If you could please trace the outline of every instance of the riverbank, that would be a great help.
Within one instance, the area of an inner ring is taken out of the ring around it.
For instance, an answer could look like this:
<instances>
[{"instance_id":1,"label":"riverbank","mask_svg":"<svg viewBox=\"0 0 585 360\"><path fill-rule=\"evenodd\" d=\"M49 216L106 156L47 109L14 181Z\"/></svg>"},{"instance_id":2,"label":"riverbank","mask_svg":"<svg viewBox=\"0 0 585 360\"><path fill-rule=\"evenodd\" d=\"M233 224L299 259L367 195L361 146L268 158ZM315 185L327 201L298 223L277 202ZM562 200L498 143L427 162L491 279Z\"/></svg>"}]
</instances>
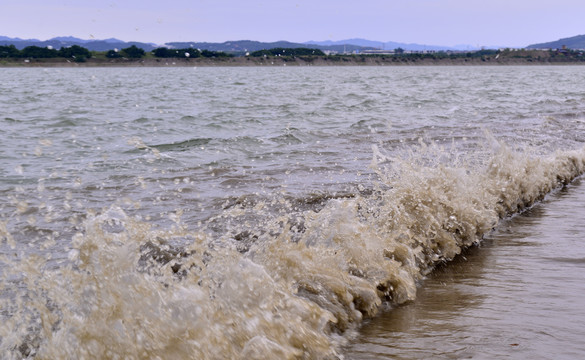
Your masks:
<instances>
[{"instance_id":1,"label":"riverbank","mask_svg":"<svg viewBox=\"0 0 585 360\"><path fill-rule=\"evenodd\" d=\"M576 65L585 64L585 57L572 57L543 51L539 52L532 51L527 55L513 52L509 54L503 53L493 56L471 57L460 56L454 57L443 57L430 54L382 55L345 55L323 56L273 57L249 57L203 58L156 58L150 57L135 59L117 58L119 59L94 58L86 59L82 62L77 62L64 58L36 59L0 59L0 67L158 67L188 67L203 66L207 67L220 66L392 66L415 65L430 66L501 65Z\"/></svg>"}]
</instances>

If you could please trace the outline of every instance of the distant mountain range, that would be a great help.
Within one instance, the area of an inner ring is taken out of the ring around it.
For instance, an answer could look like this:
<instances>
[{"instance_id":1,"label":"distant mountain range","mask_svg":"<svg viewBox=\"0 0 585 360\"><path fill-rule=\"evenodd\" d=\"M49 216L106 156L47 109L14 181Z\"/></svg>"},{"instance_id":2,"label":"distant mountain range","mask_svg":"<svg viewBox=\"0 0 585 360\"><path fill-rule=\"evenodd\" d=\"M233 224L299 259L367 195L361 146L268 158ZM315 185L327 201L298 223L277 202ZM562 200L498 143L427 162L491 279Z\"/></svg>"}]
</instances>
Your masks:
<instances>
[{"instance_id":1,"label":"distant mountain range","mask_svg":"<svg viewBox=\"0 0 585 360\"><path fill-rule=\"evenodd\" d=\"M338 52L352 52L362 50L370 50L374 49L393 50L397 48L414 51L431 50L439 51L454 50L477 50L477 48L469 45L459 45L454 47L388 42L373 41L358 38L336 41L310 41L302 43L297 43L285 41L271 42L262 42L246 40L228 41L221 43L199 42L171 42L159 45L153 43L127 42L114 38L102 40L87 40L69 36L57 37L47 40L12 38L0 35L0 45L13 45L19 49L29 46L52 47L57 49L74 45L78 45L94 51L104 51L136 45L146 51L150 51L158 47L163 46L174 48L187 48L191 47L203 50L238 52L254 51L280 47L284 48L305 47Z\"/></svg>"},{"instance_id":2,"label":"distant mountain range","mask_svg":"<svg viewBox=\"0 0 585 360\"><path fill-rule=\"evenodd\" d=\"M0 36L0 45L14 45L17 49L22 49L28 46L34 46L45 47L50 46L56 49L78 45L93 51L105 51L129 47L134 45L147 51L150 51L160 46L153 43L131 42L126 42L113 38L102 40L86 40L69 36L57 37L47 40L42 41L37 39L28 39L12 38L4 36Z\"/></svg>"},{"instance_id":3,"label":"distant mountain range","mask_svg":"<svg viewBox=\"0 0 585 360\"><path fill-rule=\"evenodd\" d=\"M468 51L479 50L479 48L471 45L457 45L452 47L406 43L373 41L358 38L336 41L310 41L303 43L295 43L286 41L270 42L262 42L246 40L230 41L220 43L198 42L171 42L159 45L153 43L133 42L127 42L113 38L102 40L87 40L69 36L57 37L47 40L12 38L0 35L0 45L14 45L17 49L22 49L28 46L34 46L45 47L50 46L56 49L78 45L93 51L105 51L124 48L134 45L147 51L164 46L172 48L196 48L202 50L233 52L244 52L275 48L286 48L305 47L338 52L350 52L375 49L392 50L399 48L411 51L422 51L426 50L443 51ZM576 49L585 49L585 34L573 37L562 39L552 42L530 45L525 48L561 48L564 44L567 48ZM501 46L487 46L488 49L497 49Z\"/></svg>"},{"instance_id":4,"label":"distant mountain range","mask_svg":"<svg viewBox=\"0 0 585 360\"><path fill-rule=\"evenodd\" d=\"M580 35L572 37L559 39L560 40L550 42L530 45L526 48L531 49L559 49L565 46L570 49L585 49L585 35Z\"/></svg>"},{"instance_id":5,"label":"distant mountain range","mask_svg":"<svg viewBox=\"0 0 585 360\"><path fill-rule=\"evenodd\" d=\"M357 38L351 39L337 41L309 41L304 44L310 44L326 46L336 46L348 44L385 50L393 50L399 48L406 50L415 51L433 50L436 51L447 51L449 50L454 51L477 50L481 49L474 46L468 45L457 45L452 47L442 46L407 43L403 43L388 41L389 42L374 41Z\"/></svg>"},{"instance_id":6,"label":"distant mountain range","mask_svg":"<svg viewBox=\"0 0 585 360\"><path fill-rule=\"evenodd\" d=\"M249 52L267 49L280 48L297 48L301 47L310 48L340 52L352 52L356 50L367 50L375 49L375 47L361 46L352 44L340 45L324 45L305 43L294 43L286 41L268 42L270 43L246 40L241 40L237 41L229 41L222 43L192 42L172 42L164 44L173 48L196 48L202 50L238 52Z\"/></svg>"},{"instance_id":7,"label":"distant mountain range","mask_svg":"<svg viewBox=\"0 0 585 360\"><path fill-rule=\"evenodd\" d=\"M131 42L126 42L114 38L103 40L89 40L81 39L69 36L57 37L47 40L11 38L4 36L0 36L0 45L14 45L17 49L22 49L28 46L34 46L45 47L50 46L56 49L78 45L93 51L108 51L116 48L120 49L134 45L147 51L163 46L174 48L196 48L202 50L233 52L244 52L261 50L280 47L285 48L305 47L340 52L346 51L351 52L358 50L374 49L378 47L363 46L351 44L339 45L325 45L294 43L286 41L272 42L268 43L248 40L230 41L220 43L198 42L170 42L162 45L158 45L153 43Z\"/></svg>"}]
</instances>

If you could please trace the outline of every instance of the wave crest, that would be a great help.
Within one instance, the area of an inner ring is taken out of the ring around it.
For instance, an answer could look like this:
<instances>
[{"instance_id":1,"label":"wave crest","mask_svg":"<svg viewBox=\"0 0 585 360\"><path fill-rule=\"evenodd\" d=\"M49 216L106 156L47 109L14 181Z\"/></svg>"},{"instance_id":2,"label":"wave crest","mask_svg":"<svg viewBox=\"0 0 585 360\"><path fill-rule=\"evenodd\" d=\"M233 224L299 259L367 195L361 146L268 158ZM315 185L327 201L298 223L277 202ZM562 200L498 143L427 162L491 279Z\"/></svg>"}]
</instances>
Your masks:
<instances>
[{"instance_id":1,"label":"wave crest","mask_svg":"<svg viewBox=\"0 0 585 360\"><path fill-rule=\"evenodd\" d=\"M111 357L162 358L334 358L347 335L358 327L365 317L375 316L384 301L394 305L415 299L417 283L438 264L451 260L464 248L477 243L503 218L524 210L553 190L568 183L585 171L585 149L557 153L544 157L513 151L500 143L484 161L451 155L439 146L422 144L401 158L387 156L380 149L374 149L373 169L381 179L371 192L356 193L349 197L329 197L320 209L295 211L291 202L281 198L282 207L276 210L262 199L250 206L235 203L213 220L225 222L224 233L217 237L204 226L195 232L177 221L175 228L160 230L147 222L127 216L119 209L113 208L99 215L89 215L82 230L72 238L68 261L56 267L47 266L49 260L32 255L13 260L4 254L0 288L9 290L1 297L3 323L0 327L0 350L8 359L34 355L39 358ZM16 274L26 274L17 288L11 285ZM3 225L3 242L15 243ZM251 224L246 213L265 219ZM241 241L248 242L242 251Z\"/></svg>"}]
</instances>

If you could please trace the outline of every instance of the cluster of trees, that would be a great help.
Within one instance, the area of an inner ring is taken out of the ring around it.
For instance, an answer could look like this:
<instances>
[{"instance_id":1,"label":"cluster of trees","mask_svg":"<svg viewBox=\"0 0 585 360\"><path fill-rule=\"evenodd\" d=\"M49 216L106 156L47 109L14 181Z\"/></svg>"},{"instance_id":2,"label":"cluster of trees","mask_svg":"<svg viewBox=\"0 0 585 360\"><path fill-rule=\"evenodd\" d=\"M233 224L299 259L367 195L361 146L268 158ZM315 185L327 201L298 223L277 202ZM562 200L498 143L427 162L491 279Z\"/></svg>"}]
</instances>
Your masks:
<instances>
[{"instance_id":1,"label":"cluster of trees","mask_svg":"<svg viewBox=\"0 0 585 360\"><path fill-rule=\"evenodd\" d=\"M92 57L92 53L86 48L76 45L68 47L64 47L58 50L47 47L29 46L21 50L17 49L13 44L9 46L0 46L0 58L29 58L40 59L55 58L59 57L71 59L82 62ZM120 51L111 50L106 53L106 57L111 58L127 57L130 58L140 58L145 55L145 51L133 45L131 47L123 49Z\"/></svg>"},{"instance_id":2,"label":"cluster of trees","mask_svg":"<svg viewBox=\"0 0 585 360\"><path fill-rule=\"evenodd\" d=\"M141 48L139 48L134 45L130 46L132 47L125 48L120 51L114 50L110 50L106 53L106 57L112 59L124 57L135 59L137 59L141 58L145 55L145 51Z\"/></svg>"},{"instance_id":3,"label":"cluster of trees","mask_svg":"<svg viewBox=\"0 0 585 360\"><path fill-rule=\"evenodd\" d=\"M499 50L479 50L481 51L465 52L447 52L443 51L427 52L412 52L408 53L404 52L395 52L395 57L409 59L447 59L470 58L483 58L487 56L494 56L498 54Z\"/></svg>"},{"instance_id":4,"label":"cluster of trees","mask_svg":"<svg viewBox=\"0 0 585 360\"><path fill-rule=\"evenodd\" d=\"M501 50L485 49L484 50L465 52L442 52L444 51L421 53L407 53L395 54L393 58L410 60L427 59L480 59L484 61L495 59L498 55L500 59L523 59L530 62L535 61L550 61L554 62L571 61L585 61L585 54L579 51L563 50L536 51L530 50L517 50L505 49Z\"/></svg>"},{"instance_id":5,"label":"cluster of trees","mask_svg":"<svg viewBox=\"0 0 585 360\"><path fill-rule=\"evenodd\" d=\"M232 57L234 55L219 51L201 50L192 48L174 49L165 48L161 47L153 50L152 52L155 57L166 58L196 58L201 57L210 58L217 57L215 58L224 57Z\"/></svg>"},{"instance_id":6,"label":"cluster of trees","mask_svg":"<svg viewBox=\"0 0 585 360\"><path fill-rule=\"evenodd\" d=\"M92 57L105 57L111 59L121 58L132 59L139 59L145 56L160 58L228 58L241 55L219 51L201 50L192 47L176 49L171 49L164 47L157 48L148 53L135 45L119 50L110 50L106 52L91 52L86 48L76 45L62 48L58 50L48 47L29 46L20 50L13 45L5 46L0 45L0 58L17 58L33 59L64 58L79 62L83 62ZM407 62L428 59L438 60L447 59L470 59L479 58L483 61L495 59L497 54L501 58L520 58L529 61L585 61L585 55L583 51L575 51L566 49L545 51L512 50L508 49L502 50L485 50L466 52L447 52L443 51L429 52L408 52L398 47L393 54L360 54L356 57L365 62L368 57L380 58L384 61L401 62ZM338 55L326 56L320 49L304 48L285 48L279 47L270 49L255 51L246 55L253 57L284 57L282 61L294 61L295 57L308 61L312 61L318 57L323 57L327 60L336 61L349 61L357 55Z\"/></svg>"},{"instance_id":7,"label":"cluster of trees","mask_svg":"<svg viewBox=\"0 0 585 360\"><path fill-rule=\"evenodd\" d=\"M0 58L18 58L41 59L56 58L60 57L82 61L92 57L92 52L85 48L77 45L69 47L64 47L58 50L48 47L28 46L21 50L17 49L13 44L9 46L0 46ZM156 48L151 52L155 57L168 58L196 58L200 57L209 58L233 57L233 55L219 51L200 50L191 48L183 49ZM139 59L145 56L146 52L142 48L138 48L135 44L129 47L119 50L110 50L105 53L106 57L111 59L122 58Z\"/></svg>"},{"instance_id":8,"label":"cluster of trees","mask_svg":"<svg viewBox=\"0 0 585 360\"><path fill-rule=\"evenodd\" d=\"M256 57L267 56L312 56L310 55L319 56L326 56L322 51L318 49L304 48L272 48L274 49L261 50L250 53L250 56Z\"/></svg>"},{"instance_id":9,"label":"cluster of trees","mask_svg":"<svg viewBox=\"0 0 585 360\"><path fill-rule=\"evenodd\" d=\"M84 61L92 56L89 50L80 46L76 45L58 50L46 47L28 46L21 50L17 49L13 44L9 46L0 46L0 58L54 58L58 57L71 58L77 61Z\"/></svg>"}]
</instances>

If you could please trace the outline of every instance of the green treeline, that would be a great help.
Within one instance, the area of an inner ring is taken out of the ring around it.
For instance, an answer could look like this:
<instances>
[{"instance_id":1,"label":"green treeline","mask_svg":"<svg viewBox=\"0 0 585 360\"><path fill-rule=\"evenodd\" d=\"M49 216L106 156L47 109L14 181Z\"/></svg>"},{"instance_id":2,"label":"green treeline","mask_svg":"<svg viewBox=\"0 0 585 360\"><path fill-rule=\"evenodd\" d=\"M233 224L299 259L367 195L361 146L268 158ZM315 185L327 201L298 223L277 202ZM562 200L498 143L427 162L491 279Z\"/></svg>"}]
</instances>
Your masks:
<instances>
[{"instance_id":1,"label":"green treeline","mask_svg":"<svg viewBox=\"0 0 585 360\"><path fill-rule=\"evenodd\" d=\"M192 48L178 49L173 49L165 48L161 47L153 50L152 52L155 57L166 58L195 58L202 57L207 58L232 57L234 55L219 51L201 50Z\"/></svg>"},{"instance_id":2,"label":"green treeline","mask_svg":"<svg viewBox=\"0 0 585 360\"><path fill-rule=\"evenodd\" d=\"M140 59L144 57L151 58L230 58L235 56L264 57L278 57L285 61L295 61L299 59L307 62L311 62L318 58L333 62L365 62L371 60L395 63L410 63L422 60L458 60L469 61L477 59L483 62L501 59L521 59L528 62L585 62L585 54L581 51L565 49L538 51L519 49L486 50L463 52L439 51L413 52L398 48L391 53L383 54L379 53L371 54L341 54L327 55L319 49L305 48L275 48L247 53L243 51L232 53L220 51L201 50L194 48L171 49L162 47L146 52L135 45L119 50L99 51L92 51L77 45L62 48L58 50L48 47L29 46L19 50L14 45L6 46L0 45L0 58L25 59L40 59L63 58L76 62L84 62L88 59Z\"/></svg>"},{"instance_id":3,"label":"green treeline","mask_svg":"<svg viewBox=\"0 0 585 360\"><path fill-rule=\"evenodd\" d=\"M51 48L34 46L28 46L21 50L17 49L13 44L9 46L0 46L0 58L55 58L60 57L67 58L71 58L77 61L84 61L92 56L91 52L87 49L77 45L57 50Z\"/></svg>"},{"instance_id":4,"label":"green treeline","mask_svg":"<svg viewBox=\"0 0 585 360\"><path fill-rule=\"evenodd\" d=\"M119 52L115 50L110 50L106 53L106 57L108 58L112 58L112 59L125 57L134 59L138 59L144 56L145 55L145 51L143 49L139 48L134 45L131 45L133 46L121 50Z\"/></svg>"},{"instance_id":5,"label":"green treeline","mask_svg":"<svg viewBox=\"0 0 585 360\"><path fill-rule=\"evenodd\" d=\"M39 59L62 58L72 59L76 61L84 61L97 55L102 54L111 59L122 58L139 59L147 55L144 50L133 45L127 48L119 50L110 50L106 52L92 52L87 49L77 45L69 47L64 47L58 50L46 47L28 46L21 50L17 49L13 44L9 46L0 46L0 58L26 58ZM179 49L157 48L150 53L155 57L164 58L196 58L200 57L209 58L232 57L234 55L219 51L200 50L191 48L185 49Z\"/></svg>"},{"instance_id":6,"label":"green treeline","mask_svg":"<svg viewBox=\"0 0 585 360\"><path fill-rule=\"evenodd\" d=\"M256 57L267 56L312 56L310 55L319 56L325 56L324 52L318 49L304 48L272 48L274 49L261 50L250 53L250 56Z\"/></svg>"},{"instance_id":7,"label":"green treeline","mask_svg":"<svg viewBox=\"0 0 585 360\"><path fill-rule=\"evenodd\" d=\"M500 50L483 50L468 52L452 52L440 51L418 52L406 52L400 48L395 50L395 52L392 56L397 59L413 60L430 59L434 60L447 59L459 59L466 58L470 59L477 58L483 59L487 57L494 56L498 54Z\"/></svg>"}]
</instances>

